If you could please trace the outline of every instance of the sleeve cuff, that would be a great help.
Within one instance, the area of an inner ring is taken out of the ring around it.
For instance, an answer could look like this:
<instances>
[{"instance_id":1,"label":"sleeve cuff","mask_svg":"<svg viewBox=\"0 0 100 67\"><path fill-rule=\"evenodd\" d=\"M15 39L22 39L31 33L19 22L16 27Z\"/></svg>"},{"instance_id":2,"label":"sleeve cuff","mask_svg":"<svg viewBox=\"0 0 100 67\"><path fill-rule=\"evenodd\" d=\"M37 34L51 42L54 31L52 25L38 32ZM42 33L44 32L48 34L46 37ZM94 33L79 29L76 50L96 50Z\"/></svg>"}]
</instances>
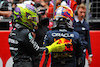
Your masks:
<instances>
[{"instance_id":1,"label":"sleeve cuff","mask_svg":"<svg viewBox=\"0 0 100 67\"><path fill-rule=\"evenodd\" d=\"M93 54L89 54L89 57L93 57Z\"/></svg>"}]
</instances>

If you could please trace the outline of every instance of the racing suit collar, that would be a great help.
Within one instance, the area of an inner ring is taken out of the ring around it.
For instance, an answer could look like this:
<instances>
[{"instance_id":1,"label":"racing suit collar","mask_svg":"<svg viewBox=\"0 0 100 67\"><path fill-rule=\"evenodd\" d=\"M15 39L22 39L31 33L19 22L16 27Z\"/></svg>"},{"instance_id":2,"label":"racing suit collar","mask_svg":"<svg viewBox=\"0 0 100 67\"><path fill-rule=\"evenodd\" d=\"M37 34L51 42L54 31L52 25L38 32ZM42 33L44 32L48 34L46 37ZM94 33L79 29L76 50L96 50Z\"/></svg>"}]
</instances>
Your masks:
<instances>
[{"instance_id":1,"label":"racing suit collar","mask_svg":"<svg viewBox=\"0 0 100 67\"><path fill-rule=\"evenodd\" d=\"M18 23L16 23L15 26L17 29L23 28L27 28L22 25Z\"/></svg>"}]
</instances>

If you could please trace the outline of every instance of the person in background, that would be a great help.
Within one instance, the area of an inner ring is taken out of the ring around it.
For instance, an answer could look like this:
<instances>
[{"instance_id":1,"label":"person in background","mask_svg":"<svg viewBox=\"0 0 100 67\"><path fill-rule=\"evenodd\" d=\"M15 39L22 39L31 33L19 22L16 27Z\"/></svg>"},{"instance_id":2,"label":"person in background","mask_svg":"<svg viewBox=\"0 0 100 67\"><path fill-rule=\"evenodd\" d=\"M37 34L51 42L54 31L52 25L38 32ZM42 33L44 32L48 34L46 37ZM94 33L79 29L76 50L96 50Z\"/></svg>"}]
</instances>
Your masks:
<instances>
[{"instance_id":1,"label":"person in background","mask_svg":"<svg viewBox=\"0 0 100 67\"><path fill-rule=\"evenodd\" d=\"M41 0L31 0L37 3L40 3Z\"/></svg>"},{"instance_id":2,"label":"person in background","mask_svg":"<svg viewBox=\"0 0 100 67\"><path fill-rule=\"evenodd\" d=\"M47 31L49 30L47 26L49 25L49 19L46 14L46 11L47 9L41 6L37 8L37 10L39 18L38 29L36 31L37 35L36 36L36 40L40 47L41 46L42 48L43 44L44 37ZM40 33L41 31L41 35Z\"/></svg>"},{"instance_id":3,"label":"person in background","mask_svg":"<svg viewBox=\"0 0 100 67\"><path fill-rule=\"evenodd\" d=\"M34 4L38 7L41 5L41 3L40 5L41 0L31 0L36 3Z\"/></svg>"},{"instance_id":4,"label":"person in background","mask_svg":"<svg viewBox=\"0 0 100 67\"><path fill-rule=\"evenodd\" d=\"M12 3L9 1L5 0L1 0L0 3L0 21L1 19L0 24L0 30L9 30L10 24L9 26L9 21L5 21L5 20L12 19ZM5 22L5 23L4 24L4 22Z\"/></svg>"},{"instance_id":5,"label":"person in background","mask_svg":"<svg viewBox=\"0 0 100 67\"><path fill-rule=\"evenodd\" d=\"M65 50L61 51L61 48L60 50L56 52L52 52L51 55L51 67L76 67L76 59L82 59L78 61L82 62L83 50L83 45L80 38L79 33L78 34L75 30L74 32L73 23L74 17L72 9L66 6L64 6L60 5L60 7L59 5L55 12L53 24L52 30L48 31L47 32L44 39L44 46L48 46L49 45L57 40L59 40L61 41L57 43L62 44L66 44ZM54 50L56 50L55 48Z\"/></svg>"},{"instance_id":6,"label":"person in background","mask_svg":"<svg viewBox=\"0 0 100 67\"><path fill-rule=\"evenodd\" d=\"M84 67L85 63L86 52L86 48L88 51L88 55L89 53L88 60L88 64L90 65L92 61L92 56L93 56L91 48L90 37L89 29L89 25L85 20L86 10L86 6L84 4L80 4L77 9L76 15L74 21L74 30L78 32L82 40L83 44L84 52L84 57L83 55L84 59L84 62L80 65L77 66L80 67Z\"/></svg>"},{"instance_id":7,"label":"person in background","mask_svg":"<svg viewBox=\"0 0 100 67\"><path fill-rule=\"evenodd\" d=\"M14 62L13 67L38 67L34 65L35 60L34 60L39 54L39 53L43 52L45 49L45 51L47 54L51 52L53 52L54 48L55 49L58 51L60 48L62 52L65 48L65 44L58 44L59 40L53 43L49 46L47 46L43 48L40 47L35 40L36 32L35 30L38 28L37 24L39 20L38 19L38 15L35 7L31 5L27 4L21 4L19 5L15 8L13 15L14 13L14 20L15 20L14 22L15 24L11 32L10 32L8 40L10 47L13 46L15 46L11 48L17 50L17 52L12 56L14 57L13 60ZM13 51L10 52L13 53Z\"/></svg>"},{"instance_id":8,"label":"person in background","mask_svg":"<svg viewBox=\"0 0 100 67\"><path fill-rule=\"evenodd\" d=\"M53 12L54 6L54 2L55 1L51 0L49 6L49 8L47 10L47 16L49 19L53 18ZM62 0L56 0L56 9L57 7L57 6L61 4Z\"/></svg>"},{"instance_id":9,"label":"person in background","mask_svg":"<svg viewBox=\"0 0 100 67\"><path fill-rule=\"evenodd\" d=\"M41 0L41 5L46 8L48 9L49 5L51 0Z\"/></svg>"},{"instance_id":10,"label":"person in background","mask_svg":"<svg viewBox=\"0 0 100 67\"><path fill-rule=\"evenodd\" d=\"M9 17L11 16L12 12L12 6L11 2L6 1L8 0L4 0L0 2L0 16Z\"/></svg>"}]
</instances>

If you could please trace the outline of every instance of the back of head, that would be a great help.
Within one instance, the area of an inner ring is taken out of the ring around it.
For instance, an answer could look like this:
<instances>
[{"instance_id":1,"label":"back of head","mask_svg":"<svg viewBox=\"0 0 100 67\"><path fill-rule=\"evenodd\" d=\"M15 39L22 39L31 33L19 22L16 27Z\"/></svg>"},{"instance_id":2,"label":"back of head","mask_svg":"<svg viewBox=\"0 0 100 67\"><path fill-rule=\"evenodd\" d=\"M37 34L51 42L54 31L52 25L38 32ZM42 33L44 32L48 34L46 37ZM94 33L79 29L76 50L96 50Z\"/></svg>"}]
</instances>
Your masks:
<instances>
[{"instance_id":1,"label":"back of head","mask_svg":"<svg viewBox=\"0 0 100 67\"><path fill-rule=\"evenodd\" d=\"M71 10L72 9L66 6L62 6L62 5L58 7L55 12L54 19L54 23L53 27L63 28L68 29L73 29L73 18L74 20L73 15L73 11Z\"/></svg>"},{"instance_id":2,"label":"back of head","mask_svg":"<svg viewBox=\"0 0 100 67\"><path fill-rule=\"evenodd\" d=\"M34 27L37 26L38 16L36 10L37 9L33 6L29 4L19 4L15 9L13 13L14 14L14 18L15 22L22 24L24 26L29 29L33 30Z\"/></svg>"}]
</instances>

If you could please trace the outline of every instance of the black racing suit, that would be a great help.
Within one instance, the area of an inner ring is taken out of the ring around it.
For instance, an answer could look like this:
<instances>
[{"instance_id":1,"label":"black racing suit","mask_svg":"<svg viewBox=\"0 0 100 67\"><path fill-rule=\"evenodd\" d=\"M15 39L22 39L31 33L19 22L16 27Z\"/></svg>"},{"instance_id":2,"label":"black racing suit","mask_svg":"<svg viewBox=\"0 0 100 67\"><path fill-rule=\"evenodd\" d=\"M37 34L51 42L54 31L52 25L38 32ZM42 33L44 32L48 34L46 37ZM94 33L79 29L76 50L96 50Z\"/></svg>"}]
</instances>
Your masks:
<instances>
[{"instance_id":1,"label":"black racing suit","mask_svg":"<svg viewBox=\"0 0 100 67\"><path fill-rule=\"evenodd\" d=\"M14 63L13 67L37 67L39 66L35 66L34 61L37 62L35 60L39 53L40 52L43 50L40 50L40 48L34 39L32 34L30 30L23 26L19 24L15 24L15 27L17 27L13 29L9 35L9 39L8 39L10 46L11 50L11 54L15 57L13 59ZM46 48L42 49L45 50L45 49Z\"/></svg>"}]
</instances>

